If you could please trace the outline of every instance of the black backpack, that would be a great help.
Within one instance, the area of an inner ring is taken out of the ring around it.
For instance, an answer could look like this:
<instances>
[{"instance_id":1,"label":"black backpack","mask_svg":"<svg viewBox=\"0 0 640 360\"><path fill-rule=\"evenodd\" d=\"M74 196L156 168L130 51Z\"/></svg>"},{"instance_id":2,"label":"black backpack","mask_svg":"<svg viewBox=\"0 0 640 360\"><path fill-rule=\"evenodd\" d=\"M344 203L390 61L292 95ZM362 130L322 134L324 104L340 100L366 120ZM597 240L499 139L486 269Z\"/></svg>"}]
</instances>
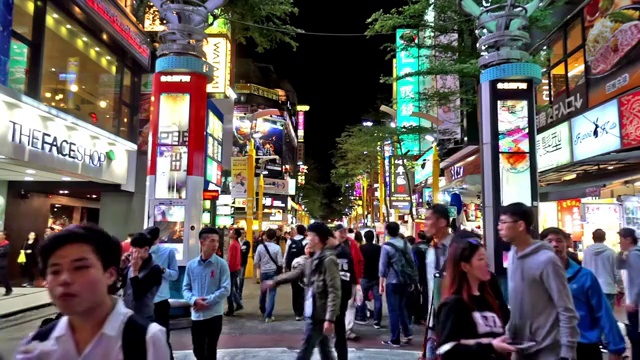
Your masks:
<instances>
[{"instance_id":1,"label":"black backpack","mask_svg":"<svg viewBox=\"0 0 640 360\"><path fill-rule=\"evenodd\" d=\"M124 325L122 336L122 348L123 360L138 360L147 359L146 336L148 327L151 323L145 319L133 314L131 314L127 319ZM43 342L48 340L58 323L59 319L43 324L44 326L38 329L28 342L30 343L34 341Z\"/></svg>"},{"instance_id":2,"label":"black backpack","mask_svg":"<svg viewBox=\"0 0 640 360\"><path fill-rule=\"evenodd\" d=\"M289 272L291 269L291 267L294 260L299 257L305 255L305 247L302 239L297 240L291 239L290 246L289 244L288 250L285 261L285 267Z\"/></svg>"},{"instance_id":3,"label":"black backpack","mask_svg":"<svg viewBox=\"0 0 640 360\"><path fill-rule=\"evenodd\" d=\"M387 242L383 245L389 246L394 249L397 255L395 259L390 259L389 266L394 270L400 281L400 283L411 286L418 284L419 280L418 272L411 252L406 241L404 241L404 245L402 249L390 242Z\"/></svg>"}]
</instances>

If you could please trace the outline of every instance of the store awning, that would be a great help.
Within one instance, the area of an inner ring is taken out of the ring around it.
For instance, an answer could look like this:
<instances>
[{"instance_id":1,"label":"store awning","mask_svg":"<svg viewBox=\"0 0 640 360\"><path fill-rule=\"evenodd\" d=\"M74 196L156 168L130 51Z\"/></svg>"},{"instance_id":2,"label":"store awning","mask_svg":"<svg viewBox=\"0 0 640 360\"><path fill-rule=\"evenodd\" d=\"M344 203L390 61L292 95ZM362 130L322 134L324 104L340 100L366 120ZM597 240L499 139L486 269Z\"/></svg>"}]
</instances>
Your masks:
<instances>
[{"instance_id":1,"label":"store awning","mask_svg":"<svg viewBox=\"0 0 640 360\"><path fill-rule=\"evenodd\" d=\"M441 190L444 190L462 188L460 189L474 187L482 185L482 178L480 174L476 174L472 175L469 175L459 179L453 181L445 186L441 187Z\"/></svg>"}]
</instances>

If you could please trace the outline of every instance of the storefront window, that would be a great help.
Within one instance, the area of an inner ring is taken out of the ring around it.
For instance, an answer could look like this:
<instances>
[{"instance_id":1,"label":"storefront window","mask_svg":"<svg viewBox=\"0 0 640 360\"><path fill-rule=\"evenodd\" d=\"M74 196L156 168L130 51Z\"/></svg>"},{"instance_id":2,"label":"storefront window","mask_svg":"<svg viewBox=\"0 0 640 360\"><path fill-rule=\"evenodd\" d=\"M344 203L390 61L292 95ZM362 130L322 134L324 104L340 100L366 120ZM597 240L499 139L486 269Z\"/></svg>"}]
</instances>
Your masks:
<instances>
[{"instance_id":1,"label":"storefront window","mask_svg":"<svg viewBox=\"0 0 640 360\"><path fill-rule=\"evenodd\" d=\"M562 32L561 32L555 36L551 42L551 46L550 63L554 64L561 60L564 56L564 48Z\"/></svg>"},{"instance_id":2,"label":"storefront window","mask_svg":"<svg viewBox=\"0 0 640 360\"><path fill-rule=\"evenodd\" d=\"M107 51L103 45L83 31L78 24L72 21L58 11L50 4L47 11L41 97L42 101L49 105L95 125L114 134L118 134L117 121L114 121L117 99L119 92L117 77L117 64L114 55Z\"/></svg>"},{"instance_id":3,"label":"storefront window","mask_svg":"<svg viewBox=\"0 0 640 360\"><path fill-rule=\"evenodd\" d=\"M123 138L128 139L129 137L130 115L130 111L128 107L124 106L122 108L120 124L119 125L119 136Z\"/></svg>"},{"instance_id":4,"label":"storefront window","mask_svg":"<svg viewBox=\"0 0 640 360\"><path fill-rule=\"evenodd\" d=\"M567 50L569 53L575 49L582 44L582 32L583 34L582 27L582 20L583 19L579 18L573 22L569 27L567 31Z\"/></svg>"},{"instance_id":5,"label":"storefront window","mask_svg":"<svg viewBox=\"0 0 640 360\"><path fill-rule=\"evenodd\" d=\"M566 92L566 82L567 78L565 68L565 63L563 62L558 65L552 69L551 74L551 82L552 94L554 99L560 96Z\"/></svg>"},{"instance_id":6,"label":"storefront window","mask_svg":"<svg viewBox=\"0 0 640 360\"><path fill-rule=\"evenodd\" d=\"M26 88L27 78L27 71L30 51L27 45L14 38L11 39L10 57L8 67L8 87L20 93L24 93Z\"/></svg>"},{"instance_id":7,"label":"storefront window","mask_svg":"<svg viewBox=\"0 0 640 360\"><path fill-rule=\"evenodd\" d=\"M125 68L124 73L123 83L122 90L122 97L123 101L129 103L131 98L131 80L132 82L131 72Z\"/></svg>"},{"instance_id":8,"label":"storefront window","mask_svg":"<svg viewBox=\"0 0 640 360\"><path fill-rule=\"evenodd\" d=\"M20 34L24 36L28 39L31 39L32 28L34 7L34 2L29 0L15 0L14 4L13 19L13 23L12 28L15 32Z\"/></svg>"},{"instance_id":9,"label":"storefront window","mask_svg":"<svg viewBox=\"0 0 640 360\"><path fill-rule=\"evenodd\" d=\"M542 81L540 85L538 85L536 92L536 104L539 106L547 105L548 104L550 99L549 94L549 83L548 76L546 75L542 77Z\"/></svg>"},{"instance_id":10,"label":"storefront window","mask_svg":"<svg viewBox=\"0 0 640 360\"><path fill-rule=\"evenodd\" d=\"M583 83L585 80L584 76L585 72L584 57L583 55L584 51L580 50L568 59L568 77L569 87L570 91L574 89L576 85Z\"/></svg>"}]
</instances>

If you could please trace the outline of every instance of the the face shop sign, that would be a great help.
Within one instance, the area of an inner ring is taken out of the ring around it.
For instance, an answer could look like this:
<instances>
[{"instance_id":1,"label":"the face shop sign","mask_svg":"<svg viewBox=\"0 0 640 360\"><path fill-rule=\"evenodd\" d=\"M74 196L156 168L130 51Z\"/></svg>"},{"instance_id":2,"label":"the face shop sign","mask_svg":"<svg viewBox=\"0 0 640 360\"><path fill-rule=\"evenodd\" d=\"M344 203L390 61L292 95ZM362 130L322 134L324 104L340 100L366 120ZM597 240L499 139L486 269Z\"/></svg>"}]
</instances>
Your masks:
<instances>
[{"instance_id":1,"label":"the face shop sign","mask_svg":"<svg viewBox=\"0 0 640 360\"><path fill-rule=\"evenodd\" d=\"M41 151L72 160L83 162L92 166L99 167L103 165L107 158L107 153L96 150L74 142L68 139L51 134L41 130L26 127L13 121L9 121L11 125L10 140L13 143L25 146L29 148Z\"/></svg>"}]
</instances>

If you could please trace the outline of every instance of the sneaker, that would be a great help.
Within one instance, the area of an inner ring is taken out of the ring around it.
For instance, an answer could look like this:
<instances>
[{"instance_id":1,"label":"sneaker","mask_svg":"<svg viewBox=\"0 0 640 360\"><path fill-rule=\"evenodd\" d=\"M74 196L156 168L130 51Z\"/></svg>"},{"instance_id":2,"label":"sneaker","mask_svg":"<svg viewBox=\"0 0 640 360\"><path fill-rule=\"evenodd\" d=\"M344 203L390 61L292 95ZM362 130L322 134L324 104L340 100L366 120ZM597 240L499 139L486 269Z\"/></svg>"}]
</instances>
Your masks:
<instances>
[{"instance_id":1,"label":"sneaker","mask_svg":"<svg viewBox=\"0 0 640 360\"><path fill-rule=\"evenodd\" d=\"M240 305L236 307L235 312L237 312L242 310L245 308L241 305Z\"/></svg>"},{"instance_id":2,"label":"sneaker","mask_svg":"<svg viewBox=\"0 0 640 360\"><path fill-rule=\"evenodd\" d=\"M295 321L301 321L305 319L301 316L296 316L295 319Z\"/></svg>"},{"instance_id":3,"label":"sneaker","mask_svg":"<svg viewBox=\"0 0 640 360\"><path fill-rule=\"evenodd\" d=\"M12 291L8 291L10 292L5 292L3 296L5 296L6 297L11 295L12 293Z\"/></svg>"},{"instance_id":4,"label":"sneaker","mask_svg":"<svg viewBox=\"0 0 640 360\"><path fill-rule=\"evenodd\" d=\"M400 344L392 342L393 341L385 341L387 340L381 342L383 343L381 344L396 348L400 347Z\"/></svg>"},{"instance_id":5,"label":"sneaker","mask_svg":"<svg viewBox=\"0 0 640 360\"><path fill-rule=\"evenodd\" d=\"M357 324L362 325L367 325L368 323L368 321L364 320L358 320L360 319L353 321Z\"/></svg>"},{"instance_id":6,"label":"sneaker","mask_svg":"<svg viewBox=\"0 0 640 360\"><path fill-rule=\"evenodd\" d=\"M353 332L348 332L346 335L346 339L349 340L354 341L358 340L358 336Z\"/></svg>"},{"instance_id":7,"label":"sneaker","mask_svg":"<svg viewBox=\"0 0 640 360\"><path fill-rule=\"evenodd\" d=\"M226 311L222 314L225 316L231 317L235 316L234 312Z\"/></svg>"},{"instance_id":8,"label":"sneaker","mask_svg":"<svg viewBox=\"0 0 640 360\"><path fill-rule=\"evenodd\" d=\"M373 326L375 329L382 329L382 325L379 323L374 323Z\"/></svg>"},{"instance_id":9,"label":"sneaker","mask_svg":"<svg viewBox=\"0 0 640 360\"><path fill-rule=\"evenodd\" d=\"M265 318L265 323L270 323L275 321L275 318L272 316L273 317Z\"/></svg>"},{"instance_id":10,"label":"sneaker","mask_svg":"<svg viewBox=\"0 0 640 360\"><path fill-rule=\"evenodd\" d=\"M405 338L404 339L402 342L403 345L410 345L413 339L413 336L409 336Z\"/></svg>"}]
</instances>

